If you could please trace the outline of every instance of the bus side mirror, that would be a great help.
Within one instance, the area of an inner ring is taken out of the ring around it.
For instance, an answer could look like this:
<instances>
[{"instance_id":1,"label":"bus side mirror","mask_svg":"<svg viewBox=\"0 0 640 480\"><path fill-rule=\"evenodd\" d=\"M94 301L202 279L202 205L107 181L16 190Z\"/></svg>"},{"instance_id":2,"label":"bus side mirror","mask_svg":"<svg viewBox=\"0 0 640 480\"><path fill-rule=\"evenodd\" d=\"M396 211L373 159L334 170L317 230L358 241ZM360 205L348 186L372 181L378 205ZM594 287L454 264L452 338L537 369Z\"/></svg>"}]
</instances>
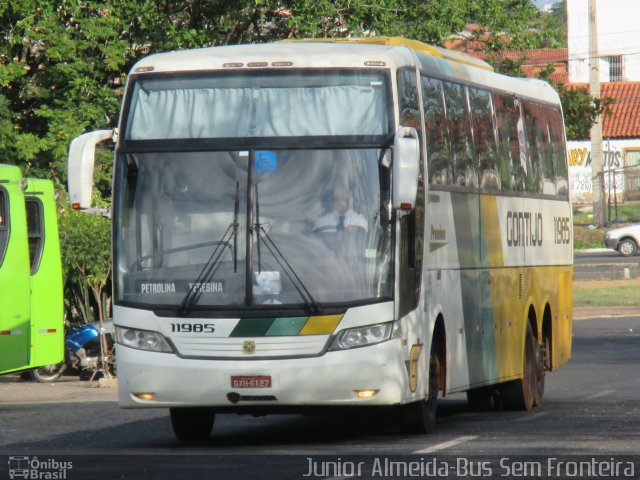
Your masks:
<instances>
[{"instance_id":1,"label":"bus side mirror","mask_svg":"<svg viewBox=\"0 0 640 480\"><path fill-rule=\"evenodd\" d=\"M415 205L417 193L419 171L420 153L420 149L418 137L418 133L415 128L409 127L400 127L395 135L394 146L393 173L393 207L397 209L409 211L413 209Z\"/></svg>"},{"instance_id":2,"label":"bus side mirror","mask_svg":"<svg viewBox=\"0 0 640 480\"><path fill-rule=\"evenodd\" d=\"M93 177L95 158L96 146L99 142L114 138L115 130L99 130L81 135L73 140L70 145L68 160L68 189L72 208L78 210L84 210L91 208L91 200L93 184Z\"/></svg>"}]
</instances>

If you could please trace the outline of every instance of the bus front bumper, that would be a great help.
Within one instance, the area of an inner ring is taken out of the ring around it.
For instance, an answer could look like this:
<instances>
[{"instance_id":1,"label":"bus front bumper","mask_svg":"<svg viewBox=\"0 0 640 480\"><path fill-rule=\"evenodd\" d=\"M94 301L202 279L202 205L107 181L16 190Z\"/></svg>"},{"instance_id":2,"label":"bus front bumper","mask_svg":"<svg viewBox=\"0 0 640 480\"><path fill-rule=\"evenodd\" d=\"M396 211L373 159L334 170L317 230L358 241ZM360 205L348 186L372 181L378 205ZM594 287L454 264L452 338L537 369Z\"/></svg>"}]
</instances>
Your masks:
<instances>
[{"instance_id":1,"label":"bus front bumper","mask_svg":"<svg viewBox=\"0 0 640 480\"><path fill-rule=\"evenodd\" d=\"M118 365L119 405L124 408L208 406L229 409L241 409L245 407L259 407L277 410L287 406L325 406L392 405L407 402L408 374L402 354L401 339L394 339L375 345L347 350L328 352L318 357L259 360L214 360L181 358L173 354L142 351L118 345Z\"/></svg>"}]
</instances>

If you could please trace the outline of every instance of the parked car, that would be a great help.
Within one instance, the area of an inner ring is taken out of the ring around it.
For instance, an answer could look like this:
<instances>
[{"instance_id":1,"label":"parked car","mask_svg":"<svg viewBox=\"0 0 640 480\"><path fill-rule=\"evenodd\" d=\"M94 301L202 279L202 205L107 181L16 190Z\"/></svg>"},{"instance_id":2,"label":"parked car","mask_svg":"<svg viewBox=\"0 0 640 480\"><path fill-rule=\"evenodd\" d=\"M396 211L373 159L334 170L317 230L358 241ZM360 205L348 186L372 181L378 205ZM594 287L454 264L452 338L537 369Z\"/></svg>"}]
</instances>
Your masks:
<instances>
[{"instance_id":1,"label":"parked car","mask_svg":"<svg viewBox=\"0 0 640 480\"><path fill-rule=\"evenodd\" d=\"M621 255L626 257L635 255L638 251L640 244L640 223L634 224L612 229L606 232L605 237L605 244L607 247L618 251Z\"/></svg>"}]
</instances>

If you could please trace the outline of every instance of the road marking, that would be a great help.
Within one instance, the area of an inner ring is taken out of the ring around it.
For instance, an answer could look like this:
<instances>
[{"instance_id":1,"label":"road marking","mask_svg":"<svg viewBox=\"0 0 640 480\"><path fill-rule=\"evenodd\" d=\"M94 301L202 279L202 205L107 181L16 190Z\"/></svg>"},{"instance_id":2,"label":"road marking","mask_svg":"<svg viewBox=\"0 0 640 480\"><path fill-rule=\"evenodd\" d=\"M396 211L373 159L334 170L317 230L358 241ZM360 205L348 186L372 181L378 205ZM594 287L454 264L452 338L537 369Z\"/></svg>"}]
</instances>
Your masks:
<instances>
[{"instance_id":1,"label":"road marking","mask_svg":"<svg viewBox=\"0 0 640 480\"><path fill-rule=\"evenodd\" d=\"M586 397L586 400L589 400L605 396L615 393L615 390L604 390L604 391L594 394L590 396Z\"/></svg>"},{"instance_id":2,"label":"road marking","mask_svg":"<svg viewBox=\"0 0 640 480\"><path fill-rule=\"evenodd\" d=\"M423 449L412 452L415 454L427 454L442 450L464 443L471 441L477 438L477 436L462 436L447 442L445 442Z\"/></svg>"}]
</instances>

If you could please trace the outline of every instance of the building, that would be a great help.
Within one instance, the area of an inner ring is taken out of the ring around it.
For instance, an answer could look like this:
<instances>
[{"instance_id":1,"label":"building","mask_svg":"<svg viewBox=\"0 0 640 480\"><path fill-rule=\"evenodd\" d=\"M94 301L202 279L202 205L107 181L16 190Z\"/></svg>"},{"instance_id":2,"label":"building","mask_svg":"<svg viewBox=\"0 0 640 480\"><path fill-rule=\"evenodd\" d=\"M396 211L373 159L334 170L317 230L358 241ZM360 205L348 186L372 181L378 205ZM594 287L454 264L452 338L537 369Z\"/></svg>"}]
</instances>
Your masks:
<instances>
[{"instance_id":1,"label":"building","mask_svg":"<svg viewBox=\"0 0 640 480\"><path fill-rule=\"evenodd\" d=\"M636 0L595 0L598 61L601 97L614 99L611 115L603 117L603 169L605 197L615 194L622 201L640 199L640 23L640 2ZM589 0L567 0L568 58L568 83L588 88L590 65L590 40ZM589 202L591 198L593 172L591 168L591 143L588 138L583 141L571 141L568 145L572 190L574 202Z\"/></svg>"},{"instance_id":2,"label":"building","mask_svg":"<svg viewBox=\"0 0 640 480\"><path fill-rule=\"evenodd\" d=\"M640 16L640 2L636 0L596 0L596 27L598 38L598 47L600 82L609 82L640 81L640 25L637 20ZM569 62L569 83L585 83L589 82L590 55L589 50L590 29L589 24L589 0L567 0L567 9L568 17L567 21Z\"/></svg>"}]
</instances>

